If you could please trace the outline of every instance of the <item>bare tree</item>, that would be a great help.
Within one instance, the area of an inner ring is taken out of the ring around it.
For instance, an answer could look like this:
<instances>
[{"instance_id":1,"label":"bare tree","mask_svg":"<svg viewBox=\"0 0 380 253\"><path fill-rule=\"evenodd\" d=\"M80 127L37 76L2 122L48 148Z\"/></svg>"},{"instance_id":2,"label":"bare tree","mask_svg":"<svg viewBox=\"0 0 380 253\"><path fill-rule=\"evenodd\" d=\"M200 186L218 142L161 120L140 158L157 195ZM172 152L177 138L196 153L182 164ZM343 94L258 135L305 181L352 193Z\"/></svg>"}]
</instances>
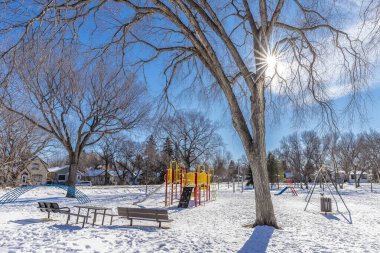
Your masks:
<instances>
[{"instance_id":1,"label":"bare tree","mask_svg":"<svg viewBox=\"0 0 380 253\"><path fill-rule=\"evenodd\" d=\"M352 171L354 173L355 181L355 185L357 185L357 175L356 175L359 168L359 161L360 151L358 147L358 144L356 136L351 132L342 135L338 143L338 147L339 153L338 155L339 159L339 163L341 167L345 172L348 177Z\"/></svg>"},{"instance_id":2,"label":"bare tree","mask_svg":"<svg viewBox=\"0 0 380 253\"><path fill-rule=\"evenodd\" d=\"M178 113L175 116L171 117L164 121L162 129L164 135L169 137L173 144L176 151L178 151L180 158L180 162L183 162L186 167L190 169L194 164L196 162L206 162L206 157L210 157L210 154L215 154L223 144L220 136L217 132L218 126L213 122L200 113L196 112L186 112Z\"/></svg>"},{"instance_id":3,"label":"bare tree","mask_svg":"<svg viewBox=\"0 0 380 253\"><path fill-rule=\"evenodd\" d=\"M144 159L143 154L144 156L144 145L140 143L134 141L128 140L120 141L120 142L117 148L116 157L116 167L115 165L116 172L119 178L122 182L127 183L128 178L131 183L136 183L137 179L141 176L144 171L145 166Z\"/></svg>"},{"instance_id":4,"label":"bare tree","mask_svg":"<svg viewBox=\"0 0 380 253\"><path fill-rule=\"evenodd\" d=\"M335 179L336 185L337 183L342 190L343 188L344 183L345 179L345 176L340 173L341 168L339 164L339 145L338 147L339 135L336 133L332 133L324 136L323 137L323 141L326 145L327 151L326 149L327 155L326 153L327 158L326 159L328 164L334 172Z\"/></svg>"},{"instance_id":5,"label":"bare tree","mask_svg":"<svg viewBox=\"0 0 380 253\"><path fill-rule=\"evenodd\" d=\"M222 179L223 180L227 178L229 170L228 172L229 159L230 161L232 156L229 151L219 149L216 153L213 160L213 167L215 171L215 175L218 176L218 179Z\"/></svg>"},{"instance_id":6,"label":"bare tree","mask_svg":"<svg viewBox=\"0 0 380 253\"><path fill-rule=\"evenodd\" d=\"M375 181L375 178L379 183L380 181L380 133L376 131L372 130L367 134L364 136L366 137L370 147L369 151L369 155L368 160L369 158L371 162L372 172L372 181Z\"/></svg>"},{"instance_id":7,"label":"bare tree","mask_svg":"<svg viewBox=\"0 0 380 253\"><path fill-rule=\"evenodd\" d=\"M147 114L147 109L142 102L143 92L139 87L135 76L131 74L126 75L112 71L107 66L105 62L99 61L96 65L80 68L75 66L73 60L80 60L72 54L58 56L53 52L37 50L30 47L29 54L19 57L17 63L17 75L9 86L8 95L2 102L3 107L15 115L20 116L51 135L62 144L68 153L70 168L68 185L75 186L79 160L82 152L86 148L96 143L106 135L135 128Z\"/></svg>"},{"instance_id":8,"label":"bare tree","mask_svg":"<svg viewBox=\"0 0 380 253\"><path fill-rule=\"evenodd\" d=\"M32 124L19 116L16 116L6 111L0 111L0 185L5 184L13 184L18 174L25 166L33 158L46 148L49 141L49 136Z\"/></svg>"},{"instance_id":9,"label":"bare tree","mask_svg":"<svg viewBox=\"0 0 380 253\"><path fill-rule=\"evenodd\" d=\"M279 150L278 151L279 158L286 163L287 167L290 168L291 172L293 173L294 179L300 182L305 182L304 168L306 163L303 157L303 151L301 141L297 132L293 134L282 138Z\"/></svg>"},{"instance_id":10,"label":"bare tree","mask_svg":"<svg viewBox=\"0 0 380 253\"><path fill-rule=\"evenodd\" d=\"M104 184L106 185L110 184L110 181L109 172L111 169L116 167L116 160L115 162L116 157L117 149L120 145L117 141L121 141L116 137L109 135L108 135L101 140L97 146L99 147L97 153L99 156L102 162L103 163L98 165L104 165L105 171L105 179Z\"/></svg>"},{"instance_id":11,"label":"bare tree","mask_svg":"<svg viewBox=\"0 0 380 253\"><path fill-rule=\"evenodd\" d=\"M33 6L26 8L23 1L16 1L7 0L2 2L5 14L0 32L10 37L12 44L3 51L9 55L39 34L48 34L52 39L48 43L54 43L58 40L76 41L86 24L94 28L94 35L103 34L101 45L94 46L99 52L104 53L114 49L123 60L127 58L125 53L128 46L138 43L146 46L153 55L143 57L137 63L145 64L163 55L170 57L164 71L167 76L167 82L164 89L165 94L173 84L174 78L181 68L188 68L195 80L202 84L211 83L202 81L205 73L209 73L224 95L229 107L233 125L240 137L247 157L250 162L255 183L256 217L255 225L268 225L277 226L269 189L266 164L265 127L265 114L268 105L274 108L278 108L274 102L276 98L289 98L288 101L295 106L297 115L304 108L317 103L329 122L334 115L330 102L329 88L335 88L341 84L345 85L345 91L351 91L355 95L365 81L367 73L364 48L361 42L352 38L342 25L353 16L352 11L341 7L341 1L318 1L280 0L276 1L262 0L251 3L246 0L226 0L222 1L190 0L147 1L137 0L113 1L84 1L72 0L63 2L55 1L32 1ZM325 74L330 69L334 69L333 75L341 76L334 83L330 80L332 75ZM355 105L357 100L353 99L349 105ZM7 70L12 70L12 59ZM280 64L278 58L282 58L284 64ZM244 104L248 106L244 115ZM201 71L202 65L206 71ZM372 1L376 7L376 1Z\"/></svg>"}]
</instances>

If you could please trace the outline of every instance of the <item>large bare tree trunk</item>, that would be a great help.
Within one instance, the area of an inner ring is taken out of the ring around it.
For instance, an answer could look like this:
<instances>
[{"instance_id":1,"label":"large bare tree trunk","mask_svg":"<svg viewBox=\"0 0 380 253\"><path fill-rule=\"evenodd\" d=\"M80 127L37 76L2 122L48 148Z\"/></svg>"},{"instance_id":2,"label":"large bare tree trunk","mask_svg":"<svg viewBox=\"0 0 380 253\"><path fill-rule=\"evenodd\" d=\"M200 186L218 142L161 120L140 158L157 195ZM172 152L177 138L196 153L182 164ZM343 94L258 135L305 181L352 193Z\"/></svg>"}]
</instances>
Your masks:
<instances>
[{"instance_id":1,"label":"large bare tree trunk","mask_svg":"<svg viewBox=\"0 0 380 253\"><path fill-rule=\"evenodd\" d=\"M255 190L256 214L256 219L253 226L264 225L269 225L278 228L275 216L269 188L269 181L267 167L265 133L265 108L264 85L264 79L262 78L257 81L253 94L255 99L251 99L251 106L252 110L251 125L253 133L253 150L247 155L252 169L252 173Z\"/></svg>"},{"instance_id":2,"label":"large bare tree trunk","mask_svg":"<svg viewBox=\"0 0 380 253\"><path fill-rule=\"evenodd\" d=\"M70 164L69 173L69 179L68 177L67 185L71 187L72 189L68 189L66 195L66 197L71 198L75 198L75 191L71 190L74 189L75 189L76 184L77 180L77 176L79 161L79 156L75 153L77 152L72 152L69 157Z\"/></svg>"}]
</instances>

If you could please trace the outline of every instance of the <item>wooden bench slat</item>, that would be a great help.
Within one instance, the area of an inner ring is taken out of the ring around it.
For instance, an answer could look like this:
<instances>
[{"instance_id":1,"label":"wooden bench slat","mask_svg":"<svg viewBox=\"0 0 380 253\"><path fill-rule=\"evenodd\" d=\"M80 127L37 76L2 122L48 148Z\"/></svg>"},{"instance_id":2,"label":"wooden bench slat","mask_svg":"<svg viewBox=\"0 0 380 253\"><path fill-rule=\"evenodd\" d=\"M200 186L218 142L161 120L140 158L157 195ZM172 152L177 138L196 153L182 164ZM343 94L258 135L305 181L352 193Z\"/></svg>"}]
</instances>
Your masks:
<instances>
[{"instance_id":1,"label":"wooden bench slat","mask_svg":"<svg viewBox=\"0 0 380 253\"><path fill-rule=\"evenodd\" d=\"M167 214L168 212L167 210L161 209L156 209L140 208L121 208L123 209L130 213L148 213L163 214Z\"/></svg>"},{"instance_id":2,"label":"wooden bench slat","mask_svg":"<svg viewBox=\"0 0 380 253\"><path fill-rule=\"evenodd\" d=\"M169 220L168 211L164 209L134 208L118 207L118 215L123 218L127 218L127 219L131 220L131 226L134 219L143 220L147 220L159 222L159 227L161 227L161 222L170 222L173 220Z\"/></svg>"},{"instance_id":3,"label":"wooden bench slat","mask_svg":"<svg viewBox=\"0 0 380 253\"><path fill-rule=\"evenodd\" d=\"M138 214L134 213L136 214L131 214L127 216L128 218L135 219L141 218L148 219L157 220L158 218L163 219L165 219L165 217L158 217L157 215L153 214Z\"/></svg>"}]
</instances>

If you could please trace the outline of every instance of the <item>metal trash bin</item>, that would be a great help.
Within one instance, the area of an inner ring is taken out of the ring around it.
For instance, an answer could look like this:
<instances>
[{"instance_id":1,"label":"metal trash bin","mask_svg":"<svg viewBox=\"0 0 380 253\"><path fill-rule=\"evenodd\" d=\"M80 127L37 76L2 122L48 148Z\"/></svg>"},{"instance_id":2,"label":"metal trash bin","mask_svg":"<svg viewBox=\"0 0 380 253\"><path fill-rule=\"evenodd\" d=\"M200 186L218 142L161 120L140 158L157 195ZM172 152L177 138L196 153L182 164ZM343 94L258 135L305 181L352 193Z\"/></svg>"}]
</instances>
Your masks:
<instances>
[{"instance_id":1,"label":"metal trash bin","mask_svg":"<svg viewBox=\"0 0 380 253\"><path fill-rule=\"evenodd\" d=\"M320 200L321 202L321 212L326 212L324 213L331 212L332 212L331 198L323 197L322 196Z\"/></svg>"}]
</instances>

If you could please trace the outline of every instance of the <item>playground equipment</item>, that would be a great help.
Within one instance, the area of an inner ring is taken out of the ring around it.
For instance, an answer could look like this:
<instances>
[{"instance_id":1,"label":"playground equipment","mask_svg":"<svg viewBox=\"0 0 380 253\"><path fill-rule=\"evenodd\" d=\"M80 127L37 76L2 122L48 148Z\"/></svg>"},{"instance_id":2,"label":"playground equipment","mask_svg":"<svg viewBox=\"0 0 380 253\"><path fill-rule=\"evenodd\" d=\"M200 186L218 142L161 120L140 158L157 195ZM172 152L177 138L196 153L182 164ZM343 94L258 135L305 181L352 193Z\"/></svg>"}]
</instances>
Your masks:
<instances>
[{"instance_id":1,"label":"playground equipment","mask_svg":"<svg viewBox=\"0 0 380 253\"><path fill-rule=\"evenodd\" d=\"M278 195L282 195L285 191L289 189L292 192L293 196L298 196L298 194L294 187L294 183L293 183L292 179L288 179L284 182L286 182L287 186L285 187L277 193L273 194L277 196Z\"/></svg>"},{"instance_id":2,"label":"playground equipment","mask_svg":"<svg viewBox=\"0 0 380 253\"><path fill-rule=\"evenodd\" d=\"M74 195L78 202L82 204L90 202L90 199L82 192L73 187L65 185L55 184L40 184L38 185L22 186L14 189L8 192L2 196L0 198L0 205L8 203L12 203L16 201L20 196L29 191L39 187L54 187L62 189Z\"/></svg>"},{"instance_id":3,"label":"playground equipment","mask_svg":"<svg viewBox=\"0 0 380 253\"><path fill-rule=\"evenodd\" d=\"M151 197L153 195L159 191L165 184L166 183L159 185L159 186L144 197L144 198L133 203L133 205L137 205L145 201Z\"/></svg>"},{"instance_id":4,"label":"playground equipment","mask_svg":"<svg viewBox=\"0 0 380 253\"><path fill-rule=\"evenodd\" d=\"M189 187L193 188L192 196L194 197L194 205L196 206L202 204L202 196L205 201L214 200L216 199L216 195L214 191L216 191L215 183L214 170L209 168L207 171L205 165L199 165L196 172L188 172L188 169L182 167L175 161L171 161L169 167L166 172L165 179L165 206L169 206L173 204L173 198L178 199L178 192L181 197L184 187ZM211 194L211 190L213 191Z\"/></svg>"},{"instance_id":5,"label":"playground equipment","mask_svg":"<svg viewBox=\"0 0 380 253\"><path fill-rule=\"evenodd\" d=\"M321 189L320 196L321 194L320 201L321 213L323 214L332 213L332 203L331 198L325 197L325 186L326 186L334 201L336 208L336 212L340 214L348 223L352 224L352 220L350 211L347 206L340 193L339 192L337 185L332 179L329 174L327 168L321 167L318 172L315 178L313 187L309 191L305 199L306 203L307 201L304 211L306 211L310 203L311 198L315 191L316 185L320 183ZM333 192L329 184L332 184L333 188L347 211L348 217L341 211L339 209L338 201Z\"/></svg>"}]
</instances>

